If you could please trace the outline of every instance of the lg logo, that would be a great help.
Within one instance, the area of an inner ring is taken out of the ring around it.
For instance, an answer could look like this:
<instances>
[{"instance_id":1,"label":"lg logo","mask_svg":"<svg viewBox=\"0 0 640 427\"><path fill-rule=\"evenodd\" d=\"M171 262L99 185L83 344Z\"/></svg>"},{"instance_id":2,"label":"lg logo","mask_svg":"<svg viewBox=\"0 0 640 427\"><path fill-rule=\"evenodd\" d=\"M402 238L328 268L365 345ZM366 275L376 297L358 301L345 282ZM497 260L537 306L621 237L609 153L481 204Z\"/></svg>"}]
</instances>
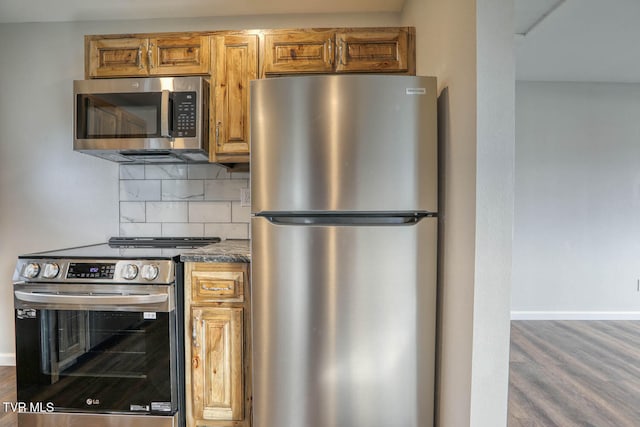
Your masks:
<instances>
[{"instance_id":1,"label":"lg logo","mask_svg":"<svg viewBox=\"0 0 640 427\"><path fill-rule=\"evenodd\" d=\"M86 400L86 404L90 406L93 405L98 405L100 404L100 400L98 399L87 398Z\"/></svg>"}]
</instances>

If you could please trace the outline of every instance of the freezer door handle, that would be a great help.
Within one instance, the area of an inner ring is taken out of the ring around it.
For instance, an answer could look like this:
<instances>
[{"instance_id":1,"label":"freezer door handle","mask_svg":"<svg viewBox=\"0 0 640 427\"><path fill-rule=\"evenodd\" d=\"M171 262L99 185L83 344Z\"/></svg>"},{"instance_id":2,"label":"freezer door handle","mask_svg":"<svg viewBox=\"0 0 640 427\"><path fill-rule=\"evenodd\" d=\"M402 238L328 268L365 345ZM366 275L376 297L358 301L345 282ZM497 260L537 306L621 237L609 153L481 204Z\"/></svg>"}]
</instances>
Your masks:
<instances>
[{"instance_id":1,"label":"freezer door handle","mask_svg":"<svg viewBox=\"0 0 640 427\"><path fill-rule=\"evenodd\" d=\"M396 213L348 213L330 214L288 213L276 213L264 212L256 215L263 217L273 224L286 225L303 225L307 226L311 225L328 226L383 226L414 225L426 217L433 217L437 214L426 212Z\"/></svg>"}]
</instances>

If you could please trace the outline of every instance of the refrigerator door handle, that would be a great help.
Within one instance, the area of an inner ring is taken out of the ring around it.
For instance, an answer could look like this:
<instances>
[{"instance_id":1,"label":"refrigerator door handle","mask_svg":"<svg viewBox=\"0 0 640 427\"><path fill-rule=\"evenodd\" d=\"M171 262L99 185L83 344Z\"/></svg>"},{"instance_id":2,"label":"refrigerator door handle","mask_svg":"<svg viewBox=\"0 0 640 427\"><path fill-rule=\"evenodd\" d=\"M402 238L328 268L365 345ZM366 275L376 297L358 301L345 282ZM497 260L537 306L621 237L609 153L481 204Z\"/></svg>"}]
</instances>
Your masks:
<instances>
[{"instance_id":1,"label":"refrigerator door handle","mask_svg":"<svg viewBox=\"0 0 640 427\"><path fill-rule=\"evenodd\" d=\"M383 226L412 225L416 224L424 218L437 216L436 214L427 212L395 213L383 213L385 214L371 213L367 214L361 213L325 214L297 213L280 213L264 212L255 215L263 217L273 224L284 225L303 225L307 226L311 225L328 226Z\"/></svg>"}]
</instances>

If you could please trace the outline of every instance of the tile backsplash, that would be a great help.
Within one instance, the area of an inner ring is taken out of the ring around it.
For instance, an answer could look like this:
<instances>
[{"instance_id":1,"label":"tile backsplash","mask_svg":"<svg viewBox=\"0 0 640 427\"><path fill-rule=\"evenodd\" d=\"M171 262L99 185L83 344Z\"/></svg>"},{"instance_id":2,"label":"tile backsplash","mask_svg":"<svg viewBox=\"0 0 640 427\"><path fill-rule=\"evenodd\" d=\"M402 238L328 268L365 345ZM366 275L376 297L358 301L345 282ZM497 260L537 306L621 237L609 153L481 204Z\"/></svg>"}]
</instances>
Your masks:
<instances>
[{"instance_id":1,"label":"tile backsplash","mask_svg":"<svg viewBox=\"0 0 640 427\"><path fill-rule=\"evenodd\" d=\"M249 173L228 172L225 168L214 164L198 164L192 165L173 164L169 165L121 165L119 171L119 224L121 236L166 236L195 237L216 236L226 239L234 238L243 239L249 238L250 207L241 205L241 189L249 188Z\"/></svg>"}]
</instances>

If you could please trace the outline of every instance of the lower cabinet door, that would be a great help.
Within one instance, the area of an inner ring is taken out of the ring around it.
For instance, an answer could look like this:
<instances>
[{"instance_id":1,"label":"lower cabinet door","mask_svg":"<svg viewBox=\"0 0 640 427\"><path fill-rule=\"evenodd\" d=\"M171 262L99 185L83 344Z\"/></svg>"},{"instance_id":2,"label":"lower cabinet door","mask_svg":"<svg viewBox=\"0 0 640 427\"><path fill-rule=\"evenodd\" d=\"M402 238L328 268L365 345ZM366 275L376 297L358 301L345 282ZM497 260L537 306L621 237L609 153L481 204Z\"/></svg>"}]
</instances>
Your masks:
<instances>
[{"instance_id":1,"label":"lower cabinet door","mask_svg":"<svg viewBox=\"0 0 640 427\"><path fill-rule=\"evenodd\" d=\"M191 344L192 360L191 372L192 402L192 412L195 419L206 420L243 420L243 392L244 388L243 367L243 342L242 338L243 324L243 309L235 307L193 307L191 311L192 340Z\"/></svg>"}]
</instances>

